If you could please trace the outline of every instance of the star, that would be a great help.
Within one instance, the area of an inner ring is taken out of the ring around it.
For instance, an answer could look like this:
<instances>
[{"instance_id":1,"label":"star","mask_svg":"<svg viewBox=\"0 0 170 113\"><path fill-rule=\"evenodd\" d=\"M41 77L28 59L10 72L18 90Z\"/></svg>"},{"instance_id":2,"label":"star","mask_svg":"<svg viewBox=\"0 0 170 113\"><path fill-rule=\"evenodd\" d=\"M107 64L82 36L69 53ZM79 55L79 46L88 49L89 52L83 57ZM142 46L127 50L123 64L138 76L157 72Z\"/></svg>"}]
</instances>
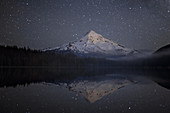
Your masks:
<instances>
[{"instance_id":1,"label":"star","mask_svg":"<svg viewBox=\"0 0 170 113\"><path fill-rule=\"evenodd\" d=\"M101 0L83 0L79 1L69 0L63 0L59 1L55 0L33 1L28 0L28 1L5 0L1 2L3 7L0 7L0 15L1 19L0 26L5 26L0 28L1 34L0 42L4 42L7 46L10 43L5 42L5 38L16 40L14 44L20 46L24 44L28 45L33 48L42 48L53 47L64 44L66 42L70 42L74 39L73 35L79 37L84 36L85 33L90 30L93 30L100 34L104 36L110 37L112 41L118 40L118 43L125 45L130 48L140 49L142 48L155 50L158 46L163 45L168 42L170 42L169 33L170 31L169 26L170 26L169 22L170 18L169 14L170 12L167 0L163 0L164 2L157 0L135 0L137 1L129 0L109 0L105 1ZM39 41L45 41L43 42L39 42L34 38L39 38L36 36L40 36ZM151 44L147 41L156 42L155 44ZM145 43L145 46L141 44L139 43ZM23 41L22 39L18 37L23 37ZM155 37L158 39L155 41Z\"/></svg>"}]
</instances>

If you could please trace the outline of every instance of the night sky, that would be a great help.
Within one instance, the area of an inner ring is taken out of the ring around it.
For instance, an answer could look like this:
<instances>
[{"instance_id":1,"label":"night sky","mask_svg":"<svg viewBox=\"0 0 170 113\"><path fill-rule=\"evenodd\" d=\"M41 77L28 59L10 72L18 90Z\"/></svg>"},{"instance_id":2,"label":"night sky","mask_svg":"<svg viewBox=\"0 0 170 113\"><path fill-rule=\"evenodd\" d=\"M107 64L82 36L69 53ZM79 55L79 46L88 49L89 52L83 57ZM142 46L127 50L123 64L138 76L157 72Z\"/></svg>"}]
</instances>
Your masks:
<instances>
[{"instance_id":1,"label":"night sky","mask_svg":"<svg viewBox=\"0 0 170 113\"><path fill-rule=\"evenodd\" d=\"M142 49L152 49L154 50L169 43L170 43L170 0L1 0L0 5L0 45L7 45L28 46L34 49L40 49L50 47L55 47L82 38L89 30L93 30L102 35L106 38L113 40L115 42L125 46L129 48Z\"/></svg>"}]
</instances>

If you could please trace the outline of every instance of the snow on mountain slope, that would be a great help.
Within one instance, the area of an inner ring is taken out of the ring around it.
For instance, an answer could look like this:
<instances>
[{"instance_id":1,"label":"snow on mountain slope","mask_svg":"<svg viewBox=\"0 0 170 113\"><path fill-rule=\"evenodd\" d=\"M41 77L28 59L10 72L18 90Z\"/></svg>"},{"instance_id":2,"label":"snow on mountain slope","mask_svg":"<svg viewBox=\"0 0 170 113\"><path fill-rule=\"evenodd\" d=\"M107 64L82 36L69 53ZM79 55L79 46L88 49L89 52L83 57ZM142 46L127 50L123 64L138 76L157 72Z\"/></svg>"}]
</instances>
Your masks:
<instances>
[{"instance_id":1,"label":"snow on mountain slope","mask_svg":"<svg viewBox=\"0 0 170 113\"><path fill-rule=\"evenodd\" d=\"M100 54L114 56L124 56L132 54L136 52L135 50L129 49L126 48L110 40L105 38L101 35L91 30L91 31L87 33L84 37L79 40L65 44L60 47L53 48L45 50L46 51L71 51L75 53L92 54Z\"/></svg>"}]
</instances>

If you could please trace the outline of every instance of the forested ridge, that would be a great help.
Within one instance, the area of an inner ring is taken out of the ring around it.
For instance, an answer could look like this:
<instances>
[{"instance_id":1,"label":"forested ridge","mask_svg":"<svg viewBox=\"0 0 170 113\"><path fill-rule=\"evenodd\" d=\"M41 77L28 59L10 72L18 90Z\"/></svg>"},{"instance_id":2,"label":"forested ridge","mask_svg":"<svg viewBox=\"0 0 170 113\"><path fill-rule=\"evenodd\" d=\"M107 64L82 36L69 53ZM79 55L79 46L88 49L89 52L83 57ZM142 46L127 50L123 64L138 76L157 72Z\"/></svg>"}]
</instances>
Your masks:
<instances>
[{"instance_id":1,"label":"forested ridge","mask_svg":"<svg viewBox=\"0 0 170 113\"><path fill-rule=\"evenodd\" d=\"M106 60L102 59L92 58L85 58L79 57L71 53L65 54L61 54L49 53L38 50L32 50L28 48L19 48L16 46L0 46L0 66L31 66L54 67L59 66L57 67L64 66L71 66L78 67L85 66L85 64L90 65L88 66L93 65L106 64ZM107 64L110 64L108 61Z\"/></svg>"},{"instance_id":2,"label":"forested ridge","mask_svg":"<svg viewBox=\"0 0 170 113\"><path fill-rule=\"evenodd\" d=\"M15 86L18 84L27 84L35 82L51 81L54 82L60 80L71 80L81 76L96 76L114 73L132 74L137 72L138 73L150 73L150 74L146 76L151 76L154 72L154 76L163 78L169 80L169 75L164 74L164 72L169 72L170 66L170 55L151 55L147 57L130 59L113 59L111 60L99 58L84 57L80 57L75 55L71 53L64 54L60 53L56 53L52 52L52 53L40 51L41 50L32 50L28 48L19 48L16 46L0 46L0 87L7 86ZM155 73L155 70L158 74L157 70L162 73L157 75Z\"/></svg>"},{"instance_id":3,"label":"forested ridge","mask_svg":"<svg viewBox=\"0 0 170 113\"><path fill-rule=\"evenodd\" d=\"M163 55L155 54L145 57L133 58L129 59L114 59L110 60L102 58L90 57L83 57L77 56L71 52L66 54L64 53L46 52L38 50L32 50L28 48L19 48L16 46L0 46L0 66L3 67L14 66L36 67L47 67L51 68L52 67L61 68L65 67L70 68L96 68L113 68L122 67L133 68L151 66L162 66L166 67L169 66L170 54Z\"/></svg>"}]
</instances>

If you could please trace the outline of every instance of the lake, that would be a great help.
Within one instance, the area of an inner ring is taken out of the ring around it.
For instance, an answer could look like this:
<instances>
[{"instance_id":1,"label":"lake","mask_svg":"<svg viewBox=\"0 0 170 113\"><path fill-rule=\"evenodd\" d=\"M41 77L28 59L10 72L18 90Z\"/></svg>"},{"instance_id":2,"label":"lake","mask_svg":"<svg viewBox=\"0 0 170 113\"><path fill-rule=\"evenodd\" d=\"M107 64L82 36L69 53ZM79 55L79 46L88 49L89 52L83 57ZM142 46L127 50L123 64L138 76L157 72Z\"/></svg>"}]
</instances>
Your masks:
<instances>
[{"instance_id":1,"label":"lake","mask_svg":"<svg viewBox=\"0 0 170 113\"><path fill-rule=\"evenodd\" d=\"M0 113L114 113L112 112L119 113L169 113L170 109L170 91L167 82L167 78L160 74L168 74L169 71L157 71L148 72L147 74L142 71L121 71L121 73L116 72L107 74L90 74L86 76L84 74L71 77L71 74L60 77L58 74L56 78L51 71L47 73L39 71L44 69L26 69L30 71L27 71L24 69L4 69L2 73L1 69L1 76L0 80L1 84L0 93ZM36 76L35 73L39 73L41 74ZM159 74L162 77L158 77Z\"/></svg>"}]
</instances>

